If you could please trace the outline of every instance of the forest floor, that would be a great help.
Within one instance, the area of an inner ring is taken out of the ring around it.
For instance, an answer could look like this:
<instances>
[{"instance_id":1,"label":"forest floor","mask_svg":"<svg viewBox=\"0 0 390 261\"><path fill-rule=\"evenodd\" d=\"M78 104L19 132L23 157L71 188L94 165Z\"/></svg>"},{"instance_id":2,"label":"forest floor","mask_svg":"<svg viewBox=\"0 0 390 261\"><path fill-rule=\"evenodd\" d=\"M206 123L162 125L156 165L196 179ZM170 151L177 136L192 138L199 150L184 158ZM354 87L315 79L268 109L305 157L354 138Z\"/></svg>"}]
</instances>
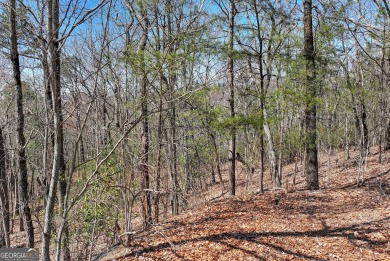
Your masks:
<instances>
[{"instance_id":1,"label":"forest floor","mask_svg":"<svg viewBox=\"0 0 390 261\"><path fill-rule=\"evenodd\" d=\"M357 152L351 153L351 158L345 161L343 152L333 154L329 165L325 154L320 162L320 191L304 191L304 177L301 164L297 164L296 185L291 185L295 164L282 168L288 187L274 191L268 177L265 183L266 191L263 195L256 192L256 182L248 186L245 175L239 169L237 196L231 197L221 193L221 184L208 187L203 193L192 196L196 207L178 216L169 218L148 231L137 234L129 246L117 245L107 253L101 255L95 260L255 260L390 260L390 150L382 155L382 162L378 164L378 152L373 147L369 156L362 186L356 186L356 180L359 169ZM258 175L253 176L253 180L258 180Z\"/></svg>"}]
</instances>

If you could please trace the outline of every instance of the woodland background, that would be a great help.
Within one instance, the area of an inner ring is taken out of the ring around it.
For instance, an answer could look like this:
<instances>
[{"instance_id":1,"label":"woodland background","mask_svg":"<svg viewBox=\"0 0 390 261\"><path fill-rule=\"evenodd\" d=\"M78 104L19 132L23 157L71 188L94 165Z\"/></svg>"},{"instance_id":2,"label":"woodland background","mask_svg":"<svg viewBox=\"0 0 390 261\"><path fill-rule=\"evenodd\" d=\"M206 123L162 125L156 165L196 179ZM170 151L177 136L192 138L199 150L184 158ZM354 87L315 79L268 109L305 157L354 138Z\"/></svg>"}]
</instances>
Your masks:
<instances>
[{"instance_id":1,"label":"woodland background","mask_svg":"<svg viewBox=\"0 0 390 261\"><path fill-rule=\"evenodd\" d=\"M357 151L356 184L362 185L370 148L377 147L377 160L381 164L383 151L390 149L390 6L386 0L307 0L303 1L259 0L123 0L82 1L40 0L28 1L0 0L0 152L1 246L40 246L43 260L84 260L91 257L99 240L108 246L123 238L129 241L135 229L146 229L170 215L176 215L193 207L189 196L196 195L210 185L218 184L221 193L235 194L237 167L242 168L247 186L261 193L274 188L281 188L296 183L296 168L290 181L283 176L285 166L292 164L304 166L308 189L319 189L317 151L330 170L332 157L339 155L336 161L349 160L352 153ZM22 242L12 242L11 233L25 230ZM264 185L264 175L271 178L272 184ZM222 179L229 173L229 184Z\"/></svg>"}]
</instances>

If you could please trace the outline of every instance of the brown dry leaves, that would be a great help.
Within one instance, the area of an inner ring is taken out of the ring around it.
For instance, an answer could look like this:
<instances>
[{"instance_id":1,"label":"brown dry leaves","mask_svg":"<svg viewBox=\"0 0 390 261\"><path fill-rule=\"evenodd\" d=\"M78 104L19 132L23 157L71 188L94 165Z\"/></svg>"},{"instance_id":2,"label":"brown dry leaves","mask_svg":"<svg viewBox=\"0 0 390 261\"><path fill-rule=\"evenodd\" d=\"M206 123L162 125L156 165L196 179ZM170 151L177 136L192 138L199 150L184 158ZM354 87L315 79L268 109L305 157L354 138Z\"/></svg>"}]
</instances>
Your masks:
<instances>
[{"instance_id":1,"label":"brown dry leaves","mask_svg":"<svg viewBox=\"0 0 390 261\"><path fill-rule=\"evenodd\" d=\"M338 181L335 186L313 192L301 190L299 186L293 188L293 192L278 191L268 192L262 195L245 195L224 199L204 205L170 220L154 229L135 246L121 250L121 260L310 260L390 260L390 200L383 195L380 188L389 190L390 180L390 159L386 158L386 162L380 165L372 163L372 170L366 172L367 181L363 187L357 187L350 183L351 176L345 172L353 172L343 164L336 167L329 179ZM119 258L112 255L111 259Z\"/></svg>"},{"instance_id":2,"label":"brown dry leaves","mask_svg":"<svg viewBox=\"0 0 390 261\"><path fill-rule=\"evenodd\" d=\"M141 248L131 250L125 260L265 260L389 260L390 254L390 209L387 201L373 203L357 196L361 193L367 193L360 189L350 189L350 194L346 195L337 190L326 190L318 192L300 192L284 195L281 203L276 206L273 203L273 194L258 195L246 200L232 199L222 200L207 207L183 215L179 218L166 224L159 232L151 235L146 239L147 243Z\"/></svg>"}]
</instances>

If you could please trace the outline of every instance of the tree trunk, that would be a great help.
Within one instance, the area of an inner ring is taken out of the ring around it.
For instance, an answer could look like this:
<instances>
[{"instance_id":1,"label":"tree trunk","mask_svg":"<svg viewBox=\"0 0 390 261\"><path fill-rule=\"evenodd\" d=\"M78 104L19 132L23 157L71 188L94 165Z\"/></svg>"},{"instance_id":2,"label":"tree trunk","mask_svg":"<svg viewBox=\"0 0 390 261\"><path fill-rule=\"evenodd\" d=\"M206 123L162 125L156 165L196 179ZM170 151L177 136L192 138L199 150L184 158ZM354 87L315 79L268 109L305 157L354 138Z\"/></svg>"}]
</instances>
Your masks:
<instances>
[{"instance_id":1,"label":"tree trunk","mask_svg":"<svg viewBox=\"0 0 390 261\"><path fill-rule=\"evenodd\" d=\"M229 34L228 47L228 55L227 76L228 86L230 90L230 95L229 99L230 107L230 115L233 120L235 116L235 103L234 80L234 56L233 51L234 51L233 47L234 35L234 25L235 21L234 20L236 11L235 4L235 0L230 0L229 22L228 27ZM236 131L234 125L231 128L231 134L230 132L231 137L229 147L229 159L230 163L229 176L229 195L235 195L236 179L235 173L236 171Z\"/></svg>"},{"instance_id":2,"label":"tree trunk","mask_svg":"<svg viewBox=\"0 0 390 261\"><path fill-rule=\"evenodd\" d=\"M26 142L24 134L24 123L23 100L22 82L21 81L19 58L17 42L16 8L16 0L10 0L10 20L11 42L11 59L13 66L13 74L16 86L16 108L17 130L16 128L17 136L17 142L18 146L17 157L19 173L19 197L21 212L26 233L26 247L32 248L34 245L34 230L29 205L27 171L27 165L25 149Z\"/></svg>"},{"instance_id":3,"label":"tree trunk","mask_svg":"<svg viewBox=\"0 0 390 261\"><path fill-rule=\"evenodd\" d=\"M190 164L191 159L189 153L189 148L188 150L189 144L189 135L186 135L185 138L185 148L186 146L185 155L185 193L188 194L191 189L193 185L192 185L191 166L191 162Z\"/></svg>"},{"instance_id":4,"label":"tree trunk","mask_svg":"<svg viewBox=\"0 0 390 261\"><path fill-rule=\"evenodd\" d=\"M285 130L283 120L280 127L279 148L278 163L277 161L278 166L278 170L276 178L276 185L281 188L283 176L283 138ZM288 184L286 183L285 186L288 187ZM286 177L286 181L287 183L287 175Z\"/></svg>"},{"instance_id":5,"label":"tree trunk","mask_svg":"<svg viewBox=\"0 0 390 261\"><path fill-rule=\"evenodd\" d=\"M355 98L355 94L351 91L352 102L354 105L353 110L355 121L355 127L359 142L360 160L364 166L366 155L367 157L366 153L368 152L368 136L367 117L366 108L362 99L360 101L356 102ZM357 84L360 85L360 83Z\"/></svg>"},{"instance_id":6,"label":"tree trunk","mask_svg":"<svg viewBox=\"0 0 390 261\"><path fill-rule=\"evenodd\" d=\"M172 214L175 215L179 214L179 197L180 189L178 181L177 164L177 149L176 126L176 112L175 97L174 93L175 91L176 73L172 69L170 64L168 64L168 82L167 82L169 90L169 100L170 108L169 112L170 132L171 160L170 167L171 189L172 189L171 196L171 204ZM169 0L166 2L167 32L168 47L167 50L168 54L171 55L175 53L174 46L176 41L173 36L172 25L173 27L172 14L172 6L171 0Z\"/></svg>"},{"instance_id":7,"label":"tree trunk","mask_svg":"<svg viewBox=\"0 0 390 261\"><path fill-rule=\"evenodd\" d=\"M387 126L385 134L385 139L384 150L390 150L390 121L389 119Z\"/></svg>"},{"instance_id":8,"label":"tree trunk","mask_svg":"<svg viewBox=\"0 0 390 261\"><path fill-rule=\"evenodd\" d=\"M147 79L147 74L145 66L145 58L144 54L146 47L148 36L149 24L149 20L147 15L146 10L140 2L141 14L141 21L143 32L141 39L138 46L138 50L141 54L142 58L141 65L142 74L141 87L141 98L142 102L141 104L142 118L143 116L142 125L142 132L141 136L142 150L141 164L142 180L142 188L144 191L142 200L143 212L143 216L144 228L150 227L151 223L151 200L150 185L149 162L149 123L147 115L148 115L148 108L147 104L148 100Z\"/></svg>"},{"instance_id":9,"label":"tree trunk","mask_svg":"<svg viewBox=\"0 0 390 261\"><path fill-rule=\"evenodd\" d=\"M267 122L267 113L265 108L263 108L263 117L264 121L263 125L264 131L268 141L268 156L270 161L271 169L271 174L272 180L276 187L281 187L281 180L279 176L278 160L273 141L271 133L269 126Z\"/></svg>"},{"instance_id":10,"label":"tree trunk","mask_svg":"<svg viewBox=\"0 0 390 261\"><path fill-rule=\"evenodd\" d=\"M42 240L42 261L50 260L50 243L54 217L54 213L53 213L58 182L61 180L59 189L61 209L63 210L64 202L64 198L66 190L66 180L64 176L65 169L63 142L62 111L61 92L60 75L61 77L60 56L60 52L58 39L59 21L59 4L58 0L48 0L47 6L48 14L48 31L50 62L50 82L53 106L53 117L54 139L54 149L50 184L45 211L44 226ZM64 239L64 249L66 254L67 250L66 239ZM63 242L56 242L59 244Z\"/></svg>"},{"instance_id":11,"label":"tree trunk","mask_svg":"<svg viewBox=\"0 0 390 261\"><path fill-rule=\"evenodd\" d=\"M384 149L385 150L390 150L390 118L387 122L387 126L384 128L386 128L385 132ZM388 20L390 23L390 9L389 5L386 0L382 0L383 4L384 4ZM382 76L384 72L384 63L382 66ZM388 114L387 112L388 117L390 116L389 112ZM383 108L384 111L387 109ZM383 114L386 115L385 111ZM383 91L383 86L382 88L382 93Z\"/></svg>"},{"instance_id":12,"label":"tree trunk","mask_svg":"<svg viewBox=\"0 0 390 261\"><path fill-rule=\"evenodd\" d=\"M6 241L6 235L4 231L3 221L5 220L1 219L0 220L0 248L4 248L9 247L5 245L7 244Z\"/></svg>"},{"instance_id":13,"label":"tree trunk","mask_svg":"<svg viewBox=\"0 0 390 261\"><path fill-rule=\"evenodd\" d=\"M159 214L160 210L159 206L160 202L160 194L159 189L160 191L161 178L162 162L163 140L163 123L164 125L163 116L163 85L164 87L163 78L163 73L161 70L160 74L159 93L159 101L158 126L157 141L158 145L157 158L157 165L155 181L154 207L154 223L159 223ZM156 34L156 49L161 52L161 43L159 23L158 16L158 7L156 1L154 4L154 13L157 33Z\"/></svg>"},{"instance_id":14,"label":"tree trunk","mask_svg":"<svg viewBox=\"0 0 390 261\"><path fill-rule=\"evenodd\" d=\"M346 155L345 160L349 160L350 159L349 146L348 129L348 121L349 123L348 117L348 113L346 113L345 116L345 138L344 136L345 140L345 147Z\"/></svg>"},{"instance_id":15,"label":"tree trunk","mask_svg":"<svg viewBox=\"0 0 390 261\"><path fill-rule=\"evenodd\" d=\"M3 242L4 243L2 247L10 248L10 219L8 189L7 177L6 170L6 162L5 160L6 154L4 146L4 141L2 132L2 128L0 125L0 193L1 215L1 230L2 234Z\"/></svg>"},{"instance_id":16,"label":"tree trunk","mask_svg":"<svg viewBox=\"0 0 390 261\"><path fill-rule=\"evenodd\" d=\"M52 94L53 100L57 99L55 106L58 108L54 108L54 114L58 114L58 125L55 129L56 134L54 135L56 139L59 139L54 142L58 144L59 178L58 182L59 198L59 207L62 215L66 208L66 200L67 182L68 178L66 174L66 169L64 148L63 125L61 94L61 60L60 62L61 52L58 40L58 31L60 27L59 22L59 0L53 0L53 11L54 17L53 21L54 33L53 44L54 50L54 54L52 54L52 58L54 58L54 64L52 60L52 62L55 67L53 70L53 80L56 82L51 85L56 87L56 98ZM63 250L56 254L62 256L60 260L66 261L70 260L69 238L69 234L68 221L64 219L63 230L63 236L59 238L58 244L61 246L58 250Z\"/></svg>"},{"instance_id":17,"label":"tree trunk","mask_svg":"<svg viewBox=\"0 0 390 261\"><path fill-rule=\"evenodd\" d=\"M54 148L53 118L52 117L53 105L51 92L50 79L50 69L48 63L46 47L42 42L42 61L45 80L45 123L44 134L43 161L42 159L43 167L43 172L41 176L41 183L44 190L43 197L44 195L44 204L46 204L47 197L49 192L49 186L48 182L50 178L49 177L49 167L51 163L49 159L53 148Z\"/></svg>"},{"instance_id":18,"label":"tree trunk","mask_svg":"<svg viewBox=\"0 0 390 261\"><path fill-rule=\"evenodd\" d=\"M214 150L215 156L216 165L217 169L218 177L222 187L222 191L224 191L224 185L222 175L221 165L220 161L220 157L216 140L216 137L214 133L210 129L210 136L213 144L212 145Z\"/></svg>"},{"instance_id":19,"label":"tree trunk","mask_svg":"<svg viewBox=\"0 0 390 261\"><path fill-rule=\"evenodd\" d=\"M366 107L364 103L362 101L361 104L361 147L361 152L362 158L365 158L368 151L368 135L367 116Z\"/></svg>"},{"instance_id":20,"label":"tree trunk","mask_svg":"<svg viewBox=\"0 0 390 261\"><path fill-rule=\"evenodd\" d=\"M155 223L158 223L159 219L159 212L160 192L159 194L161 179L162 160L163 132L163 127L162 108L163 104L162 93L162 84L161 82L160 91L159 106L158 127L158 144L157 161L156 180L155 185L154 212L155 217L154 219Z\"/></svg>"},{"instance_id":21,"label":"tree trunk","mask_svg":"<svg viewBox=\"0 0 390 261\"><path fill-rule=\"evenodd\" d=\"M211 171L211 184L216 184L216 178L215 165L215 161L213 157L212 159L210 163ZM208 128L207 133L208 131L208 137L210 141L213 139L211 135L210 136L210 131ZM210 148L210 155L212 157L211 155L213 155L213 148Z\"/></svg>"},{"instance_id":22,"label":"tree trunk","mask_svg":"<svg viewBox=\"0 0 390 261\"><path fill-rule=\"evenodd\" d=\"M259 42L259 46L258 59L260 78L260 107L261 113L260 144L260 181L259 179L260 185L260 193L264 193L264 168L265 170L264 161L264 125L264 117L263 117L265 105L265 92L264 85L263 62L263 38L261 37L259 12L258 12L256 0L253 0L254 9L256 17L257 29L257 39Z\"/></svg>"},{"instance_id":23,"label":"tree trunk","mask_svg":"<svg viewBox=\"0 0 390 261\"><path fill-rule=\"evenodd\" d=\"M304 0L304 52L306 63L306 93L307 97L305 114L306 126L306 162L307 166L306 177L306 189L315 190L319 189L318 170L317 142L316 125L316 98L315 73L315 61L314 44L312 22L312 0Z\"/></svg>"},{"instance_id":24,"label":"tree trunk","mask_svg":"<svg viewBox=\"0 0 390 261\"><path fill-rule=\"evenodd\" d=\"M173 92L173 85L170 90L171 94L170 96L171 104L170 118L171 132L170 142L171 144L171 151L172 155L170 171L171 181L172 192L171 193L171 202L172 214L174 215L178 215L179 213L179 187L177 175L177 161L176 128L176 112L172 94Z\"/></svg>"}]
</instances>

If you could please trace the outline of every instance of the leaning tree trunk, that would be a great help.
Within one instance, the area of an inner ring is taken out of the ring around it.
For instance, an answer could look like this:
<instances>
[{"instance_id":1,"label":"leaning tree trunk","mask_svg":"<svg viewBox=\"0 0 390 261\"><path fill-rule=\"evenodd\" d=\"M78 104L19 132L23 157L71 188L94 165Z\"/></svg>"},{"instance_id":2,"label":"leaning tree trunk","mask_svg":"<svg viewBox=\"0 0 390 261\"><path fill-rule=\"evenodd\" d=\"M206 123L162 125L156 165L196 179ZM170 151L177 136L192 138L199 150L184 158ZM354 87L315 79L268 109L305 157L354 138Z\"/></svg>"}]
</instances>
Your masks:
<instances>
[{"instance_id":1,"label":"leaning tree trunk","mask_svg":"<svg viewBox=\"0 0 390 261\"><path fill-rule=\"evenodd\" d=\"M2 240L4 244L0 247L10 247L10 223L9 204L8 189L6 169L6 162L5 160L6 154L4 146L4 141L2 132L2 128L0 125L0 193L1 215L1 224Z\"/></svg>"},{"instance_id":2,"label":"leaning tree trunk","mask_svg":"<svg viewBox=\"0 0 390 261\"><path fill-rule=\"evenodd\" d=\"M31 212L29 206L27 171L27 165L25 148L26 142L24 134L24 123L23 100L22 84L21 79L17 39L16 10L16 0L10 0L10 20L11 42L11 59L13 66L13 74L16 86L16 110L17 130L16 128L17 136L17 144L18 148L17 153L17 158L19 174L18 182L19 188L19 200L21 212L26 233L26 246L30 248L34 246L34 229L31 217Z\"/></svg>"},{"instance_id":3,"label":"leaning tree trunk","mask_svg":"<svg viewBox=\"0 0 390 261\"><path fill-rule=\"evenodd\" d=\"M306 162L307 166L306 177L306 185L307 189L314 190L319 189L318 170L317 144L316 123L316 96L315 75L315 63L314 44L312 22L312 0L304 0L304 52L306 64L306 92L307 96L305 116L306 124Z\"/></svg>"}]
</instances>

